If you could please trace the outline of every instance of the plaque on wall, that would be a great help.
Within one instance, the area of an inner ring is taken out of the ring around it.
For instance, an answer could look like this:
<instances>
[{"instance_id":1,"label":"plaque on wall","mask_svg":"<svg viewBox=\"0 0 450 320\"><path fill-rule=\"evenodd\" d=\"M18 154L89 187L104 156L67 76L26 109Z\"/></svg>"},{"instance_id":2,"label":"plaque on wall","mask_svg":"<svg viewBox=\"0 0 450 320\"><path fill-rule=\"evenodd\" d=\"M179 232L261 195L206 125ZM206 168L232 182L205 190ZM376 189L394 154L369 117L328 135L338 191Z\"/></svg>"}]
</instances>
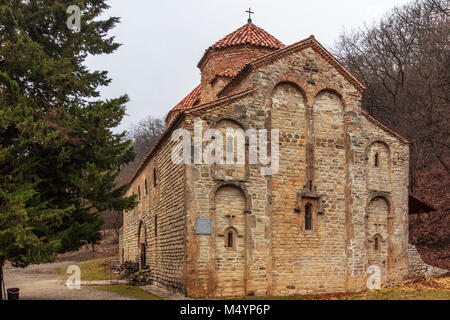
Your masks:
<instances>
[{"instance_id":1,"label":"plaque on wall","mask_svg":"<svg viewBox=\"0 0 450 320\"><path fill-rule=\"evenodd\" d=\"M211 233L211 219L200 218L196 218L196 234L199 235L210 235Z\"/></svg>"}]
</instances>

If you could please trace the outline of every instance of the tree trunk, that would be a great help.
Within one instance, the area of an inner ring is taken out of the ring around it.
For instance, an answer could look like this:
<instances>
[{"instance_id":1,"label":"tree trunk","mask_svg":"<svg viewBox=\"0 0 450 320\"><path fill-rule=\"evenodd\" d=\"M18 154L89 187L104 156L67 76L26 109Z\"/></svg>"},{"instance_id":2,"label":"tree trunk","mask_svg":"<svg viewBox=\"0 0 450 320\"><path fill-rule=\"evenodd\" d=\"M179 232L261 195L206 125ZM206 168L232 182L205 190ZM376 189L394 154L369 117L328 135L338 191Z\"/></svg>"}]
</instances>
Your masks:
<instances>
[{"instance_id":1,"label":"tree trunk","mask_svg":"<svg viewBox=\"0 0 450 320\"><path fill-rule=\"evenodd\" d=\"M3 296L4 290L3 272L3 270L4 260L0 261L0 301L4 300L5 299L6 301L6 295L5 297Z\"/></svg>"}]
</instances>

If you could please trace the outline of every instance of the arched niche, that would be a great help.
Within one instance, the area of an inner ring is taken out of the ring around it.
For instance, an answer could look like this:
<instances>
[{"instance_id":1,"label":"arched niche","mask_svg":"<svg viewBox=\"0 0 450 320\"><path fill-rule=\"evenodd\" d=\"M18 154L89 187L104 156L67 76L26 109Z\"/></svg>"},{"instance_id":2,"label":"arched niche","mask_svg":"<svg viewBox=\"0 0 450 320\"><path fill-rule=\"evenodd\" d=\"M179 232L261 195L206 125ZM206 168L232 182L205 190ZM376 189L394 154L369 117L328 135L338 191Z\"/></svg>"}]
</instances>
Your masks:
<instances>
[{"instance_id":1,"label":"arched niche","mask_svg":"<svg viewBox=\"0 0 450 320\"><path fill-rule=\"evenodd\" d=\"M311 178L320 194L326 194L324 198L325 203L323 204L325 208L331 205L338 205L343 207L344 205L341 195L345 193L345 186L346 176L345 172L346 160L345 130L344 123L344 108L341 95L333 90L326 89L321 91L315 96L312 108L312 119L311 123L312 141L314 164L313 163L314 172ZM334 181L332 192L327 187L330 181Z\"/></svg>"},{"instance_id":2,"label":"arched niche","mask_svg":"<svg viewBox=\"0 0 450 320\"><path fill-rule=\"evenodd\" d=\"M270 107L267 112L270 120L270 130L279 130L279 165L277 173L271 176L275 184L286 186L286 189L298 189L304 180L306 164L307 123L307 108L306 97L303 90L295 82L280 82L273 88L270 98ZM273 193L275 206L276 207L279 199L282 195L283 190L277 189ZM291 201L295 202L295 194L291 194Z\"/></svg>"},{"instance_id":3,"label":"arched niche","mask_svg":"<svg viewBox=\"0 0 450 320\"><path fill-rule=\"evenodd\" d=\"M247 198L242 189L235 185L231 184L225 184L220 186L215 190L213 199L214 203L214 224L215 232L213 232L215 247L215 276L216 282L215 295L219 297L238 295L241 296L245 295L246 250L245 236L247 222L246 217ZM229 240L230 232L233 238L231 243L232 247L227 246Z\"/></svg>"},{"instance_id":4,"label":"arched niche","mask_svg":"<svg viewBox=\"0 0 450 320\"><path fill-rule=\"evenodd\" d=\"M217 191L221 188L228 186L234 187L241 192L245 199L245 208L244 213L249 214L252 212L252 204L251 197L247 189L243 183L234 181L218 181L213 187L210 193L209 200L210 198L210 206L212 210L216 210L216 199Z\"/></svg>"},{"instance_id":5,"label":"arched niche","mask_svg":"<svg viewBox=\"0 0 450 320\"><path fill-rule=\"evenodd\" d=\"M380 268L383 283L387 281L388 276L390 244L389 240L392 232L390 225L390 220L392 208L390 200L385 196L377 194L370 198L367 204L365 219L366 240L367 260L368 266L376 266Z\"/></svg>"},{"instance_id":6,"label":"arched niche","mask_svg":"<svg viewBox=\"0 0 450 320\"><path fill-rule=\"evenodd\" d=\"M306 102L306 96L303 89L297 84L293 82L288 81L284 81L275 85L271 93L271 103L270 105L272 109L280 108L284 109L286 108L290 108L295 111L298 111L305 108Z\"/></svg>"},{"instance_id":7,"label":"arched niche","mask_svg":"<svg viewBox=\"0 0 450 320\"><path fill-rule=\"evenodd\" d=\"M246 143L245 130L245 126L238 120L231 118L223 118L215 123L214 127L221 132L223 138L223 142L222 146L223 150L223 164L215 163L214 166L214 175L215 179L224 180L230 180L243 181L247 179L248 157L248 144Z\"/></svg>"},{"instance_id":8,"label":"arched niche","mask_svg":"<svg viewBox=\"0 0 450 320\"><path fill-rule=\"evenodd\" d=\"M377 139L369 143L366 149L366 156L365 160L367 189L376 191L380 191L391 192L391 168L392 164L391 157L391 152L388 143L381 139Z\"/></svg>"},{"instance_id":9,"label":"arched niche","mask_svg":"<svg viewBox=\"0 0 450 320\"><path fill-rule=\"evenodd\" d=\"M336 134L340 137L343 137L344 129L344 106L342 96L334 90L325 89L319 92L318 92L314 99L313 108L314 131L315 135L324 136L331 134Z\"/></svg>"}]
</instances>

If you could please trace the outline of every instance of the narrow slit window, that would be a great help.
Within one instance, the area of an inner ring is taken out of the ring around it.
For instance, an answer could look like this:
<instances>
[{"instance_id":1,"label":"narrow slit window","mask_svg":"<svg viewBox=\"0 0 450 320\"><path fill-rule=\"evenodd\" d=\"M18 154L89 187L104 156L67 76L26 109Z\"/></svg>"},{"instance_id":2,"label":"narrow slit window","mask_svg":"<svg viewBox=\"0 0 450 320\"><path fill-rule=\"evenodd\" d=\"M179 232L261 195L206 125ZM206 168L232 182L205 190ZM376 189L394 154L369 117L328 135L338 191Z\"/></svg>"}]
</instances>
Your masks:
<instances>
[{"instance_id":1,"label":"narrow slit window","mask_svg":"<svg viewBox=\"0 0 450 320\"><path fill-rule=\"evenodd\" d=\"M230 230L229 232L228 230L227 241L227 247L229 248L233 248L234 246L234 232Z\"/></svg>"},{"instance_id":2,"label":"narrow slit window","mask_svg":"<svg viewBox=\"0 0 450 320\"><path fill-rule=\"evenodd\" d=\"M138 200L141 200L141 193L140 186L138 186Z\"/></svg>"},{"instance_id":3,"label":"narrow slit window","mask_svg":"<svg viewBox=\"0 0 450 320\"><path fill-rule=\"evenodd\" d=\"M379 250L379 238L377 237L375 237L374 246L374 250L377 251Z\"/></svg>"},{"instance_id":4,"label":"narrow slit window","mask_svg":"<svg viewBox=\"0 0 450 320\"><path fill-rule=\"evenodd\" d=\"M227 160L232 158L234 163L234 138L232 137L228 137L227 140L226 150Z\"/></svg>"},{"instance_id":5,"label":"narrow slit window","mask_svg":"<svg viewBox=\"0 0 450 320\"><path fill-rule=\"evenodd\" d=\"M312 206L311 204L307 204L305 207L305 230L312 230Z\"/></svg>"},{"instance_id":6,"label":"narrow slit window","mask_svg":"<svg viewBox=\"0 0 450 320\"><path fill-rule=\"evenodd\" d=\"M148 186L147 179L145 179L145 195L148 195Z\"/></svg>"},{"instance_id":7,"label":"narrow slit window","mask_svg":"<svg viewBox=\"0 0 450 320\"><path fill-rule=\"evenodd\" d=\"M374 158L374 166L378 168L379 166L379 154L380 153L376 152Z\"/></svg>"},{"instance_id":8,"label":"narrow slit window","mask_svg":"<svg viewBox=\"0 0 450 320\"><path fill-rule=\"evenodd\" d=\"M157 171L155 167L153 170L153 182L155 188L157 185Z\"/></svg>"},{"instance_id":9,"label":"narrow slit window","mask_svg":"<svg viewBox=\"0 0 450 320\"><path fill-rule=\"evenodd\" d=\"M155 229L155 237L157 237L158 231L158 222L157 217L156 215L154 219Z\"/></svg>"}]
</instances>

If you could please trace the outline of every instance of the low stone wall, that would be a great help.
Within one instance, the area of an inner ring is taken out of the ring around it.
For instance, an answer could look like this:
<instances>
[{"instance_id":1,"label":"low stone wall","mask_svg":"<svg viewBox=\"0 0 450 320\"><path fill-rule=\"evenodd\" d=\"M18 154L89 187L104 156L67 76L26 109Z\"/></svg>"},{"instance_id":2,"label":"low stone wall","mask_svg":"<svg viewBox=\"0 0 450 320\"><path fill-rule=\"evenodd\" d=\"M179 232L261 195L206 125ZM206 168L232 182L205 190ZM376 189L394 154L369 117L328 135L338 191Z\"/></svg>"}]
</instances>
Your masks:
<instances>
[{"instance_id":1,"label":"low stone wall","mask_svg":"<svg viewBox=\"0 0 450 320\"><path fill-rule=\"evenodd\" d=\"M440 276L450 272L450 271L429 265L424 262L421 257L415 246L411 244L408 244L407 252L408 262L408 275L410 279L427 277L434 276Z\"/></svg>"}]
</instances>

